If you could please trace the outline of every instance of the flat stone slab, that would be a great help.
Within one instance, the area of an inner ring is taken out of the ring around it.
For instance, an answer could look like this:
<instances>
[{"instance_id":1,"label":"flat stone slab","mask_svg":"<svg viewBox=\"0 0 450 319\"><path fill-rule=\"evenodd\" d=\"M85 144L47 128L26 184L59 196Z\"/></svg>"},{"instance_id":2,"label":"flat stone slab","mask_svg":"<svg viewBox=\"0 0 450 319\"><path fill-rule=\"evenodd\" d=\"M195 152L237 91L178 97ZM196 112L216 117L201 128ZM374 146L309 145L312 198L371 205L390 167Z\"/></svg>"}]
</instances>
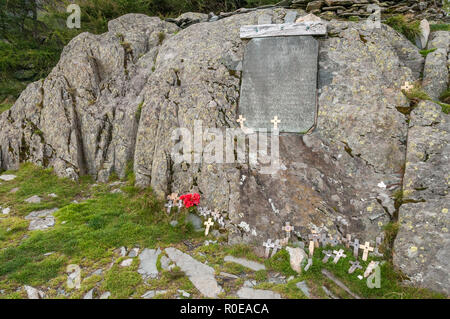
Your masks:
<instances>
[{"instance_id":1,"label":"flat stone slab","mask_svg":"<svg viewBox=\"0 0 450 319\"><path fill-rule=\"evenodd\" d=\"M311 36L303 36L301 37L280 37L252 39L247 45L244 57L242 82L239 107L239 114L246 118L244 125L256 131L272 130L272 121L276 115L281 122L278 124L279 132L307 133L314 125L317 111L317 83L319 42Z\"/></svg>"},{"instance_id":2,"label":"flat stone slab","mask_svg":"<svg viewBox=\"0 0 450 319\"><path fill-rule=\"evenodd\" d=\"M167 292L166 290L151 290L149 291L148 291L144 294L141 297L141 298L148 299L154 298L156 295L168 293Z\"/></svg>"},{"instance_id":3,"label":"flat stone slab","mask_svg":"<svg viewBox=\"0 0 450 319\"><path fill-rule=\"evenodd\" d=\"M35 203L40 203L42 199L39 196L35 195L25 200L26 203L37 204Z\"/></svg>"},{"instance_id":4,"label":"flat stone slab","mask_svg":"<svg viewBox=\"0 0 450 319\"><path fill-rule=\"evenodd\" d=\"M60 208L52 208L54 209L49 209L37 211L34 211L29 214L25 217L26 220L30 220L30 224L29 225L28 230L44 230L53 227L55 224L55 219L53 215L53 213L57 211Z\"/></svg>"},{"instance_id":5,"label":"flat stone slab","mask_svg":"<svg viewBox=\"0 0 450 319\"><path fill-rule=\"evenodd\" d=\"M5 181L9 181L13 180L18 176L12 175L0 175L0 180Z\"/></svg>"},{"instance_id":6,"label":"flat stone slab","mask_svg":"<svg viewBox=\"0 0 450 319\"><path fill-rule=\"evenodd\" d=\"M206 265L196 260L192 257L190 255L186 254L175 248L166 248L166 252L170 259L188 276L190 280L199 291L203 295L210 298L217 298L218 294L222 292L222 289L217 283L214 276L215 272L213 268Z\"/></svg>"},{"instance_id":7,"label":"flat stone slab","mask_svg":"<svg viewBox=\"0 0 450 319\"><path fill-rule=\"evenodd\" d=\"M254 270L254 271L265 270L266 268L264 265L256 262L247 260L242 258L238 258L231 256L226 256L224 259L224 261L229 262L233 262L241 265L247 268Z\"/></svg>"},{"instance_id":8,"label":"flat stone slab","mask_svg":"<svg viewBox=\"0 0 450 319\"><path fill-rule=\"evenodd\" d=\"M250 288L246 287L241 287L237 292L237 296L241 299L282 299L280 294L269 290L263 290Z\"/></svg>"},{"instance_id":9,"label":"flat stone slab","mask_svg":"<svg viewBox=\"0 0 450 319\"><path fill-rule=\"evenodd\" d=\"M157 251L156 249L149 249L145 248L139 256L140 262L139 268L138 269L138 273L141 274L144 279L148 277L152 278L156 278L158 275L158 270L156 265L158 257L161 252L161 251L158 247Z\"/></svg>"}]
</instances>

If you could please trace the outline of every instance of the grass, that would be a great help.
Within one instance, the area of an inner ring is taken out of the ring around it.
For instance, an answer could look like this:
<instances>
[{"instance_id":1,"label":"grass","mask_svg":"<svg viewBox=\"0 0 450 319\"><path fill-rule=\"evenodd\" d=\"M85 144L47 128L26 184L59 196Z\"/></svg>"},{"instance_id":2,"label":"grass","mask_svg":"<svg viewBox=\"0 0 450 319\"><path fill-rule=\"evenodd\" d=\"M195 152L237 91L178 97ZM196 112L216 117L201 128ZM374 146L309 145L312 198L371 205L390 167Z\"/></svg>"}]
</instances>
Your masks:
<instances>
[{"instance_id":1,"label":"grass","mask_svg":"<svg viewBox=\"0 0 450 319\"><path fill-rule=\"evenodd\" d=\"M431 53L437 50L437 48L433 48L431 49L427 49L421 50L419 51L422 56L425 57L430 53Z\"/></svg>"},{"instance_id":2,"label":"grass","mask_svg":"<svg viewBox=\"0 0 450 319\"><path fill-rule=\"evenodd\" d=\"M410 21L403 15L395 15L386 19L385 23L393 28L393 29L402 34L409 40L413 43L415 43L416 36L421 35L420 26L420 21Z\"/></svg>"},{"instance_id":3,"label":"grass","mask_svg":"<svg viewBox=\"0 0 450 319\"><path fill-rule=\"evenodd\" d=\"M431 24L430 27L431 32L438 31L450 31L450 24L446 24L443 23L439 24Z\"/></svg>"},{"instance_id":4,"label":"grass","mask_svg":"<svg viewBox=\"0 0 450 319\"><path fill-rule=\"evenodd\" d=\"M416 84L415 84L413 88L409 91L404 91L405 94L408 99L415 103L415 105L420 101L430 101L439 105L440 105L443 113L448 114L450 113L450 104L445 103L440 101L436 101L434 100L424 91L423 90L420 85ZM447 90L448 91L444 92L440 99L443 100L447 101L449 98L449 91Z\"/></svg>"},{"instance_id":5,"label":"grass","mask_svg":"<svg viewBox=\"0 0 450 319\"><path fill-rule=\"evenodd\" d=\"M255 255L251 247L244 244L229 246L218 243L205 246L202 234L195 234L191 225L184 222L187 211L182 210L176 217L165 214L162 203L155 199L150 189L139 189L133 186L134 176L130 171L121 187L123 193L111 193L112 186L105 184L93 185L91 179L85 178L77 182L55 176L51 170L39 168L31 164L23 164L19 171L11 172L18 177L14 180L0 184L0 201L4 207L11 207L12 211L8 216L0 216L0 289L5 292L0 298L27 298L21 287L26 284L44 290L48 298L82 298L90 289L95 289L97 297L107 291L111 293L111 298L139 298L148 290L163 290L167 292L154 298L175 298L181 289L191 294L191 299L203 297L178 266L169 271L162 270L159 262L160 277L144 281L137 271L140 259L134 258L130 267L123 267L119 264L128 257L119 257L116 252L118 247L162 248L169 246L185 251L187 247L195 247L187 253L214 268L216 273L225 272L241 276L241 278L219 282L224 289L223 298L231 298L247 279L257 280L257 289L273 289L288 298L306 298L296 284L300 281L306 281L314 297L327 298L321 287L324 286L339 298L351 298L348 294L321 273L322 268L328 269L355 293L365 298L440 298L444 296L426 290L403 286L399 283L405 278L395 271L390 262L386 262L381 268L381 289L368 289L365 280L359 280L356 276L364 271L358 270L352 275L347 273L352 257L341 260L336 266L330 260L326 265L321 262L323 248L316 249L311 269L299 275L290 268L289 253L283 248L273 257L265 260ZM59 211L55 212L56 226L46 231L28 231L28 221L23 219L31 210L60 207ZM66 268L70 263L81 266L81 290L68 289ZM227 255L253 260L266 265L266 269L255 272L236 263L223 262ZM277 272L292 280L284 284L270 283L266 281ZM40 195L44 200L39 204L26 204L22 200L33 195ZM394 236L397 225L393 224L386 227L386 242L390 242ZM179 222L177 227L170 226L169 222L176 218ZM348 257L353 253L344 247L334 247L333 249L343 248ZM71 294L65 297L59 294L60 288ZM103 275L93 275L94 270L103 269ZM48 193L56 193L58 197L48 197ZM361 263L365 268L372 259ZM186 247L186 241L192 243Z\"/></svg>"},{"instance_id":6,"label":"grass","mask_svg":"<svg viewBox=\"0 0 450 319\"><path fill-rule=\"evenodd\" d=\"M0 114L10 109L13 105L12 103L4 103L0 104Z\"/></svg>"},{"instance_id":7,"label":"grass","mask_svg":"<svg viewBox=\"0 0 450 319\"><path fill-rule=\"evenodd\" d=\"M65 274L65 267L69 264L77 264L85 270L107 263L113 255L113 250L121 246L132 247L138 246L150 248L180 242L185 239L195 236L191 226L180 222L178 227L173 227L168 223L175 217L164 215L163 204L155 199L150 189L138 189L129 183L122 187L123 193L112 194L109 187L105 184L93 187L89 179L83 179L79 182L58 178L48 169L42 169L26 163L18 172L10 172L18 176L14 181L0 184L0 201L3 207L11 207L12 213L7 217L0 219L0 248L0 282L5 280L13 284L16 288L24 284L39 286L44 285L50 280ZM31 211L54 207L61 207L55 214L56 222L55 227L46 231L27 232L28 221L21 219ZM107 276L105 287L112 290L117 284L114 280L122 281L131 274L121 274ZM39 195L44 198L40 204L26 204L22 200L33 195ZM129 292L125 289L122 294L115 293L115 297L122 297ZM57 194L57 198L47 197L51 193ZM177 218L183 221L183 212ZM50 252L54 253L48 257L43 255ZM72 203L75 198L81 203ZM15 188L19 189L14 193L10 192Z\"/></svg>"}]
</instances>

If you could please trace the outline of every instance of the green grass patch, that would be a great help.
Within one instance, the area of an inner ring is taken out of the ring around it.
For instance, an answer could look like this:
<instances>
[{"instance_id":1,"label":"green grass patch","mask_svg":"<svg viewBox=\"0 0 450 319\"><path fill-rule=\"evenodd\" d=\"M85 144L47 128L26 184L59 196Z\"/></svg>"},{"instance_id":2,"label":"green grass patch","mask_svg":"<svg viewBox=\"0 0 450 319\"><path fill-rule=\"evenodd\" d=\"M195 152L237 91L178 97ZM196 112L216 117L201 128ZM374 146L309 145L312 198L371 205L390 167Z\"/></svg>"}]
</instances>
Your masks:
<instances>
[{"instance_id":1,"label":"green grass patch","mask_svg":"<svg viewBox=\"0 0 450 319\"><path fill-rule=\"evenodd\" d=\"M440 24L431 24L430 27L431 32L438 31L450 31L450 24L438 23Z\"/></svg>"},{"instance_id":2,"label":"green grass patch","mask_svg":"<svg viewBox=\"0 0 450 319\"><path fill-rule=\"evenodd\" d=\"M268 258L265 262L266 267L271 270L279 272L285 275L286 276L295 276L297 273L293 270L292 269L290 265L290 257L288 252L284 249L283 249L279 251L274 255L274 256L269 259Z\"/></svg>"},{"instance_id":3,"label":"green grass patch","mask_svg":"<svg viewBox=\"0 0 450 319\"><path fill-rule=\"evenodd\" d=\"M175 228L168 223L175 217L164 214L163 203L155 199L150 189L138 189L129 184L121 188L125 193L111 194L108 185L102 184L93 188L88 181L75 182L67 179L58 178L51 170L39 168L30 164L25 164L18 172L10 172L18 176L15 180L0 184L0 202L12 208L11 216L2 219L0 225L0 238L6 240L1 245L4 249L0 251L0 281L4 279L11 280L21 284L42 285L51 279L65 273L65 267L70 263L78 264L82 267L94 266L98 261L111 256L113 250L121 246L132 247L138 246L151 248L162 245L169 245L196 236L189 226L181 223ZM28 222L21 218L30 211L60 206L60 211L55 212L56 226L45 231L27 232ZM24 204L23 199L33 195L43 196L42 204ZM59 196L55 199L45 195L51 193L55 193ZM185 212L181 212L177 217L181 221ZM20 189L14 193L9 192L16 187ZM76 197L81 203L71 203ZM55 253L47 257L43 255L50 252Z\"/></svg>"},{"instance_id":4,"label":"green grass patch","mask_svg":"<svg viewBox=\"0 0 450 319\"><path fill-rule=\"evenodd\" d=\"M421 50L419 51L422 56L425 57L430 53L431 53L437 50L437 48L433 48L431 49L427 49Z\"/></svg>"},{"instance_id":5,"label":"green grass patch","mask_svg":"<svg viewBox=\"0 0 450 319\"><path fill-rule=\"evenodd\" d=\"M395 15L386 19L385 24L389 25L395 30L403 35L414 44L417 35L418 37L421 33L420 28L420 21L410 21L403 15Z\"/></svg>"},{"instance_id":6,"label":"green grass patch","mask_svg":"<svg viewBox=\"0 0 450 319\"><path fill-rule=\"evenodd\" d=\"M12 103L4 103L0 104L0 114L10 109L13 105Z\"/></svg>"}]
</instances>

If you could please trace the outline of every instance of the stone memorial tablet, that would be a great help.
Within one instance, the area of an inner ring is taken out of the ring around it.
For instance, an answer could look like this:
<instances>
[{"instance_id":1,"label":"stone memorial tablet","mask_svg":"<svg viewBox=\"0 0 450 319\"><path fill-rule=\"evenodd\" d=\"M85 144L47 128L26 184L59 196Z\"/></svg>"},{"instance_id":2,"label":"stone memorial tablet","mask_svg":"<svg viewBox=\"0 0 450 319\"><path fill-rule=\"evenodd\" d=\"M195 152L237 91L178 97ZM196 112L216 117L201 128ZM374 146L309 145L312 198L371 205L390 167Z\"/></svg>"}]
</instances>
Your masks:
<instances>
[{"instance_id":1,"label":"stone memorial tablet","mask_svg":"<svg viewBox=\"0 0 450 319\"><path fill-rule=\"evenodd\" d=\"M278 125L279 132L305 133L313 127L315 123L317 105L316 101L317 89L318 41L311 36L292 36L288 37L256 38L249 41L245 53L243 67L243 74L240 98L239 112L246 120L246 126L256 131L262 130L273 131L273 121L276 116L280 121Z\"/></svg>"}]
</instances>

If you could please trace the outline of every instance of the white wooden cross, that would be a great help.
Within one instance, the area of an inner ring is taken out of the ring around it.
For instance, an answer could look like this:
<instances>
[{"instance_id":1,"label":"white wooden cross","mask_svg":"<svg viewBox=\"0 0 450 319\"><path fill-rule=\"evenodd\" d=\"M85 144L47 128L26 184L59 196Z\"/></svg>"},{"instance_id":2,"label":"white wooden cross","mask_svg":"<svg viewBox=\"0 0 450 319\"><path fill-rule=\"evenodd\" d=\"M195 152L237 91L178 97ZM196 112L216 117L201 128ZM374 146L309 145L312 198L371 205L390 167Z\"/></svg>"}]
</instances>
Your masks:
<instances>
[{"instance_id":1,"label":"white wooden cross","mask_svg":"<svg viewBox=\"0 0 450 319\"><path fill-rule=\"evenodd\" d=\"M379 264L379 262L371 261L368 266L365 272L364 273L364 278L367 278Z\"/></svg>"},{"instance_id":2,"label":"white wooden cross","mask_svg":"<svg viewBox=\"0 0 450 319\"><path fill-rule=\"evenodd\" d=\"M280 241L278 238L274 243L274 245L271 256L272 258L276 253L277 251L283 247L280 245Z\"/></svg>"},{"instance_id":3,"label":"white wooden cross","mask_svg":"<svg viewBox=\"0 0 450 319\"><path fill-rule=\"evenodd\" d=\"M171 209L174 205L173 206L173 201L171 200L169 200L169 202L163 206L167 207L167 214L170 214L171 210Z\"/></svg>"},{"instance_id":4,"label":"white wooden cross","mask_svg":"<svg viewBox=\"0 0 450 319\"><path fill-rule=\"evenodd\" d=\"M339 240L338 239L331 236L330 235L330 239L329 242L332 247L334 247L338 245L339 244Z\"/></svg>"},{"instance_id":5,"label":"white wooden cross","mask_svg":"<svg viewBox=\"0 0 450 319\"><path fill-rule=\"evenodd\" d=\"M175 202L178 198L178 193L173 193L167 196L168 200L173 201L171 202Z\"/></svg>"},{"instance_id":6,"label":"white wooden cross","mask_svg":"<svg viewBox=\"0 0 450 319\"><path fill-rule=\"evenodd\" d=\"M270 249L274 248L274 242L273 244L272 239L268 239L267 241L263 243L263 245L265 248L265 258L268 258L270 254Z\"/></svg>"},{"instance_id":7,"label":"white wooden cross","mask_svg":"<svg viewBox=\"0 0 450 319\"><path fill-rule=\"evenodd\" d=\"M320 234L319 242L321 243L324 248L328 243L328 238L326 233L321 233L323 234Z\"/></svg>"},{"instance_id":8,"label":"white wooden cross","mask_svg":"<svg viewBox=\"0 0 450 319\"><path fill-rule=\"evenodd\" d=\"M214 221L218 221L216 220L218 219L221 217L220 213L216 210L214 210L211 214L212 218L213 216Z\"/></svg>"},{"instance_id":9,"label":"white wooden cross","mask_svg":"<svg viewBox=\"0 0 450 319\"><path fill-rule=\"evenodd\" d=\"M311 266L313 262L313 260L314 259L310 258L309 257L307 265L305 266L304 271L308 271Z\"/></svg>"},{"instance_id":10,"label":"white wooden cross","mask_svg":"<svg viewBox=\"0 0 450 319\"><path fill-rule=\"evenodd\" d=\"M178 200L178 204L177 205L178 209L178 213L180 210L183 206L183 201L182 200Z\"/></svg>"},{"instance_id":11,"label":"white wooden cross","mask_svg":"<svg viewBox=\"0 0 450 319\"><path fill-rule=\"evenodd\" d=\"M312 234L311 234L307 237L314 242L316 248L320 247L319 246L319 241L320 235L318 234L314 231L312 231Z\"/></svg>"},{"instance_id":12,"label":"white wooden cross","mask_svg":"<svg viewBox=\"0 0 450 319\"><path fill-rule=\"evenodd\" d=\"M360 243L359 245L359 240L355 238L353 243L349 243L351 244L349 245L353 247L353 253L355 258L358 258L359 253L359 249Z\"/></svg>"},{"instance_id":13,"label":"white wooden cross","mask_svg":"<svg viewBox=\"0 0 450 319\"><path fill-rule=\"evenodd\" d=\"M335 257L333 261L334 264L338 264L337 263L340 259L341 257L345 258L348 257L344 254L344 250L342 249L341 249L338 251L334 250L333 252L335 255Z\"/></svg>"},{"instance_id":14,"label":"white wooden cross","mask_svg":"<svg viewBox=\"0 0 450 319\"><path fill-rule=\"evenodd\" d=\"M367 261L369 251L374 251L374 248L372 247L370 247L370 243L369 242L365 242L365 245L360 246L360 250L361 248L363 251L363 255L362 259L363 261Z\"/></svg>"},{"instance_id":15,"label":"white wooden cross","mask_svg":"<svg viewBox=\"0 0 450 319\"><path fill-rule=\"evenodd\" d=\"M283 246L287 246L289 242L289 237L286 237L280 240L280 244Z\"/></svg>"},{"instance_id":16,"label":"white wooden cross","mask_svg":"<svg viewBox=\"0 0 450 319\"><path fill-rule=\"evenodd\" d=\"M351 239L351 234L347 234L345 239L343 239L343 241L345 244L346 248L349 248L350 247Z\"/></svg>"},{"instance_id":17,"label":"white wooden cross","mask_svg":"<svg viewBox=\"0 0 450 319\"><path fill-rule=\"evenodd\" d=\"M200 215L201 216L206 218L206 217L210 215L211 211L209 209L202 207L200 207L199 206L198 211Z\"/></svg>"},{"instance_id":18,"label":"white wooden cross","mask_svg":"<svg viewBox=\"0 0 450 319\"><path fill-rule=\"evenodd\" d=\"M411 85L407 80L404 85L401 88L401 90L403 90L407 92L408 92L415 86Z\"/></svg>"},{"instance_id":19,"label":"white wooden cross","mask_svg":"<svg viewBox=\"0 0 450 319\"><path fill-rule=\"evenodd\" d=\"M291 232L294 231L294 226L292 226L291 227L290 222L286 222L285 224L286 225L282 227L282 231L283 229L286 233L288 238L291 236Z\"/></svg>"},{"instance_id":20,"label":"white wooden cross","mask_svg":"<svg viewBox=\"0 0 450 319\"><path fill-rule=\"evenodd\" d=\"M214 225L214 221L213 223L211 218L209 218L208 221L207 220L204 224L206 227L205 232L205 236L207 236L209 232L210 227Z\"/></svg>"},{"instance_id":21,"label":"white wooden cross","mask_svg":"<svg viewBox=\"0 0 450 319\"><path fill-rule=\"evenodd\" d=\"M350 264L353 265L349 268L348 273L351 274L357 269L362 269L362 267L359 262L360 261L350 261Z\"/></svg>"},{"instance_id":22,"label":"white wooden cross","mask_svg":"<svg viewBox=\"0 0 450 319\"><path fill-rule=\"evenodd\" d=\"M329 259L332 255L332 251L328 250L327 251L323 251L321 252L325 254L325 255L323 259L322 260L323 263L327 263Z\"/></svg>"},{"instance_id":23,"label":"white wooden cross","mask_svg":"<svg viewBox=\"0 0 450 319\"><path fill-rule=\"evenodd\" d=\"M273 120L271 120L271 122L274 126L275 131L277 128L278 130L278 124L281 123L281 120L278 119L278 116L275 116Z\"/></svg>"},{"instance_id":24,"label":"white wooden cross","mask_svg":"<svg viewBox=\"0 0 450 319\"><path fill-rule=\"evenodd\" d=\"M240 124L240 128L243 129L244 129L244 122L246 121L246 117L245 119L242 115L239 115L239 119L236 121Z\"/></svg>"},{"instance_id":25,"label":"white wooden cross","mask_svg":"<svg viewBox=\"0 0 450 319\"><path fill-rule=\"evenodd\" d=\"M310 257L312 257L314 253L314 250L315 246L314 241L310 241L309 246L309 253Z\"/></svg>"}]
</instances>

